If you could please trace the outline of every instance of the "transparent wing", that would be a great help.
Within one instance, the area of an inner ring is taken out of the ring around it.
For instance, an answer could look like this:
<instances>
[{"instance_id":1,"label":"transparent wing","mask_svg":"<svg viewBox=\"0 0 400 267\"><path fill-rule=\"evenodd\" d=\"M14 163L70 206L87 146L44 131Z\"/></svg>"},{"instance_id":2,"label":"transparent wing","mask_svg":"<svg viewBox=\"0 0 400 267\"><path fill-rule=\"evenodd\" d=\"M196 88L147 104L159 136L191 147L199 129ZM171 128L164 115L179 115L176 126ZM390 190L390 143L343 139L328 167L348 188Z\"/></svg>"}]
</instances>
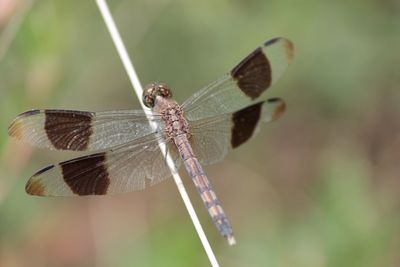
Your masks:
<instances>
[{"instance_id":1,"label":"transparent wing","mask_svg":"<svg viewBox=\"0 0 400 267\"><path fill-rule=\"evenodd\" d=\"M284 38L275 38L265 43L252 52L227 74L200 90L184 102L182 106L185 112L185 116L190 120L198 120L204 118L215 116L219 114L230 113L266 99L265 91L273 84L277 81L286 69L291 61L293 56L293 46L291 42Z\"/></svg>"},{"instance_id":2,"label":"transparent wing","mask_svg":"<svg viewBox=\"0 0 400 267\"><path fill-rule=\"evenodd\" d=\"M190 140L194 153L202 164L209 165L222 160L230 150L239 146L250 139L257 131L261 122L267 123L276 120L284 113L285 107L285 103L280 98L271 98L264 102L260 102L233 113L229 113L190 122L190 131L191 135Z\"/></svg>"},{"instance_id":3,"label":"transparent wing","mask_svg":"<svg viewBox=\"0 0 400 267\"><path fill-rule=\"evenodd\" d=\"M82 151L93 151L106 149L123 144L146 135L153 131L149 124L145 112L137 110L128 110L97 112L76 111L68 110L33 110L21 114L13 121L8 130L9 135L23 141L39 147L52 149ZM160 115L149 113L150 120L160 122ZM159 123L160 127L163 125Z\"/></svg>"},{"instance_id":4,"label":"transparent wing","mask_svg":"<svg viewBox=\"0 0 400 267\"><path fill-rule=\"evenodd\" d=\"M140 138L130 144L127 144L111 150L77 158L54 165L49 166L39 171L30 178L26 186L26 192L32 195L49 196L103 195L123 193L143 189L148 185L153 185L162 181L171 176L170 170L158 145L158 140L164 140L163 137L155 134L151 134ZM172 158L177 168L180 166L180 159L175 146L171 143L167 141L168 153Z\"/></svg>"}]
</instances>

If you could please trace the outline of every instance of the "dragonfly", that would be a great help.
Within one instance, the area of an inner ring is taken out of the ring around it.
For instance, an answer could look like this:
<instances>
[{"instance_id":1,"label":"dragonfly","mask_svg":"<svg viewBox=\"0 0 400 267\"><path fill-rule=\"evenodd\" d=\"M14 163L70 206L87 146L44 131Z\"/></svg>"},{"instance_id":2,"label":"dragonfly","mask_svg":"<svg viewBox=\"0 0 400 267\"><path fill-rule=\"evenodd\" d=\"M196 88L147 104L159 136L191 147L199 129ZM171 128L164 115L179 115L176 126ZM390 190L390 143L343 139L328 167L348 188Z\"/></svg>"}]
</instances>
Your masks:
<instances>
[{"instance_id":1,"label":"dragonfly","mask_svg":"<svg viewBox=\"0 0 400 267\"><path fill-rule=\"evenodd\" d=\"M257 48L226 74L196 92L181 105L172 99L172 93L168 86L162 83L152 83L144 88L142 102L152 110L120 110L97 112L49 109L27 111L17 116L8 128L8 134L12 137L35 146L54 150L91 151L89 155L79 157L48 166L35 173L28 181L25 188L28 194L39 196L65 196L110 195L140 190L159 183L172 175L166 160L166 155L171 158L177 169L183 165L194 184L213 222L220 233L231 245L236 243L232 228L211 184L202 167L221 161L231 150L240 146L254 136L261 124L273 121L279 118L285 111L285 102L279 98L267 98L266 92L280 77L287 68L293 57L294 50L292 42L285 38L280 37L269 40ZM160 150L159 143L166 145L165 153ZM152 127L149 122L154 123L158 127Z\"/></svg>"}]
</instances>

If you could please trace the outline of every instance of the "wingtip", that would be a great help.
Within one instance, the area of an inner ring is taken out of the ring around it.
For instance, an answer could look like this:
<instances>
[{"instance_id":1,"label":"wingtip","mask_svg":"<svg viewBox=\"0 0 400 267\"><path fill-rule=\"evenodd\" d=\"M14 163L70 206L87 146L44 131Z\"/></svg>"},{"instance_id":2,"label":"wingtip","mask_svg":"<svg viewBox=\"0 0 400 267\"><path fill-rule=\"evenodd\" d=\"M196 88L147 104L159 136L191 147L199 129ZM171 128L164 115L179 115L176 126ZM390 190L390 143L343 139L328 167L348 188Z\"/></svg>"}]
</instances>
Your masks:
<instances>
[{"instance_id":1,"label":"wingtip","mask_svg":"<svg viewBox=\"0 0 400 267\"><path fill-rule=\"evenodd\" d=\"M21 122L19 119L19 117L18 117L9 125L8 130L8 134L9 136L17 139L20 140L22 139L22 131L23 131L22 127Z\"/></svg>"},{"instance_id":2,"label":"wingtip","mask_svg":"<svg viewBox=\"0 0 400 267\"><path fill-rule=\"evenodd\" d=\"M294 54L294 47L293 43L289 40L287 39L283 39L285 40L283 44L284 48L285 48L286 54L290 61L293 60Z\"/></svg>"},{"instance_id":3,"label":"wingtip","mask_svg":"<svg viewBox=\"0 0 400 267\"><path fill-rule=\"evenodd\" d=\"M293 42L286 38L282 37L276 37L265 42L264 45L265 46L270 46L274 44L279 42L280 44L283 48L287 57L289 60L290 61L293 59L294 55L294 47Z\"/></svg>"},{"instance_id":4,"label":"wingtip","mask_svg":"<svg viewBox=\"0 0 400 267\"><path fill-rule=\"evenodd\" d=\"M280 118L284 113L286 109L286 105L284 101L282 99L278 99L277 104L277 106L273 113L272 118L274 120L276 120Z\"/></svg>"},{"instance_id":5,"label":"wingtip","mask_svg":"<svg viewBox=\"0 0 400 267\"><path fill-rule=\"evenodd\" d=\"M26 193L30 195L40 196L44 196L44 187L39 180L35 180L34 178L35 178L34 176L30 178L26 184L25 189Z\"/></svg>"},{"instance_id":6,"label":"wingtip","mask_svg":"<svg viewBox=\"0 0 400 267\"><path fill-rule=\"evenodd\" d=\"M53 164L42 169L37 172L30 178L26 184L25 189L26 193L30 195L43 196L45 195L45 186L42 184L40 179L38 178L40 174L44 173L44 172L49 170L55 167Z\"/></svg>"},{"instance_id":7,"label":"wingtip","mask_svg":"<svg viewBox=\"0 0 400 267\"><path fill-rule=\"evenodd\" d=\"M26 117L35 115L40 113L40 110L36 109L32 110L30 110L22 113L17 116L11 123L8 128L8 135L15 138L19 140L22 140L23 138L24 124L24 118Z\"/></svg>"}]
</instances>

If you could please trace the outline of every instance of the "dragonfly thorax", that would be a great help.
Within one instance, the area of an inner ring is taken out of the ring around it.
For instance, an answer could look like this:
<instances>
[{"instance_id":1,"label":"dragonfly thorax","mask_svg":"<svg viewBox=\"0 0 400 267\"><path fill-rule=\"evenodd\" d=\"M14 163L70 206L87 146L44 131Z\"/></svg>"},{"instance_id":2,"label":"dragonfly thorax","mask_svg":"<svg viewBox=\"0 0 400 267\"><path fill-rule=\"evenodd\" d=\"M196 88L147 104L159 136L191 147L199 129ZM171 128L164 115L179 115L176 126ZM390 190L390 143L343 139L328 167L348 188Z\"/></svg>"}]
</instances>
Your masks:
<instances>
[{"instance_id":1,"label":"dragonfly thorax","mask_svg":"<svg viewBox=\"0 0 400 267\"><path fill-rule=\"evenodd\" d=\"M161 112L163 122L164 120L165 128L165 132L168 138L174 138L180 135L184 134L188 134L188 124L186 120L183 115L182 108L177 104L173 102L168 101L169 103L166 108L164 108Z\"/></svg>"}]
</instances>

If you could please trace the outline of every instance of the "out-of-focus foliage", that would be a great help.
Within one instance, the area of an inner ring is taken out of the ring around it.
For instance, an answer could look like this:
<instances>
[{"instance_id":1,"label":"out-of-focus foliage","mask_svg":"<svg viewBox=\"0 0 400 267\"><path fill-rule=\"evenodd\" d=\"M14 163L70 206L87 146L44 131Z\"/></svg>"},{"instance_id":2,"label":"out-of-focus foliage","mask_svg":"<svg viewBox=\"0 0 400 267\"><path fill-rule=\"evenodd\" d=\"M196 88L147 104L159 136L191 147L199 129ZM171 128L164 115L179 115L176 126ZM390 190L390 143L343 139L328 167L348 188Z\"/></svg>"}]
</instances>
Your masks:
<instances>
[{"instance_id":1,"label":"out-of-focus foliage","mask_svg":"<svg viewBox=\"0 0 400 267\"><path fill-rule=\"evenodd\" d=\"M211 243L222 266L364 266L398 266L400 262L399 248L400 244L400 72L400 2L395 0L319 1L315 0L295 1L176 1L172 0L136 1L118 0L109 3L142 82L161 81L169 84L178 100L182 101L202 86L226 72L261 42L276 36L285 36L295 43L295 60L281 80L270 92L271 96L278 96L286 99L288 110L282 119L264 128L255 139L230 155L224 162L206 168L234 228L238 244L231 248L217 233L189 179L184 179ZM24 194L24 183L34 171L48 164L76 156L72 153L50 152L32 148L9 139L7 133L8 124L19 113L32 108L62 108L88 110L140 108L94 1L37 1L23 13L24 1L8 0L0 3L0 266L208 266L208 261L172 180L140 192L113 197L67 198L36 198ZM8 34L15 27L15 36Z\"/></svg>"}]
</instances>

